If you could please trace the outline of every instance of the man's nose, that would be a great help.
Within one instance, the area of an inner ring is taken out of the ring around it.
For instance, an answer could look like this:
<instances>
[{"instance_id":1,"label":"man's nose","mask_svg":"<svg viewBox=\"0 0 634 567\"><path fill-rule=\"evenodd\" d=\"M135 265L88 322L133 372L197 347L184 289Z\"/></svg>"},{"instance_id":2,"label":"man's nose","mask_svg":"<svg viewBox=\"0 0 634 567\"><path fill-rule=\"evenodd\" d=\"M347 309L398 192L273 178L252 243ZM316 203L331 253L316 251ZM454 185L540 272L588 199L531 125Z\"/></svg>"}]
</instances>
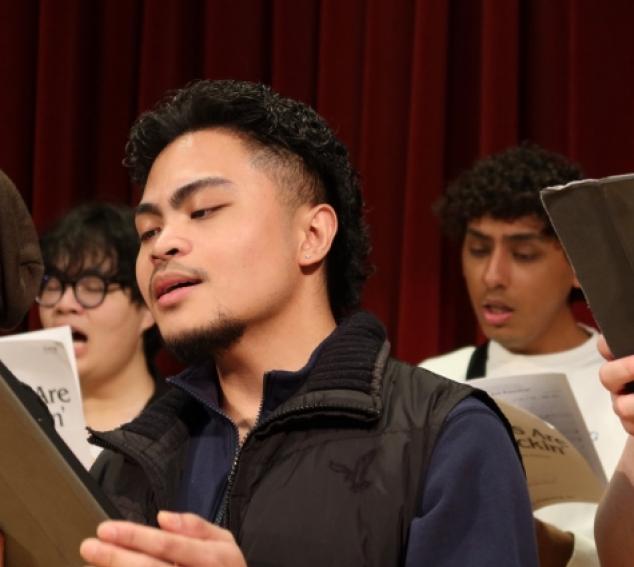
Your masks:
<instances>
[{"instance_id":1,"label":"man's nose","mask_svg":"<svg viewBox=\"0 0 634 567\"><path fill-rule=\"evenodd\" d=\"M163 227L160 232L153 240L151 252L151 258L154 263L158 263L167 261L175 257L188 253L191 247L187 239L185 238L174 229L169 227Z\"/></svg>"},{"instance_id":2,"label":"man's nose","mask_svg":"<svg viewBox=\"0 0 634 567\"><path fill-rule=\"evenodd\" d=\"M484 282L488 288L506 287L509 283L510 271L510 260L507 253L503 250L499 249L495 249L489 257L484 271L483 278Z\"/></svg>"},{"instance_id":3,"label":"man's nose","mask_svg":"<svg viewBox=\"0 0 634 567\"><path fill-rule=\"evenodd\" d=\"M55 304L54 309L61 313L68 312L79 312L84 309L82 305L77 301L72 285L67 285L64 290L58 302Z\"/></svg>"}]
</instances>

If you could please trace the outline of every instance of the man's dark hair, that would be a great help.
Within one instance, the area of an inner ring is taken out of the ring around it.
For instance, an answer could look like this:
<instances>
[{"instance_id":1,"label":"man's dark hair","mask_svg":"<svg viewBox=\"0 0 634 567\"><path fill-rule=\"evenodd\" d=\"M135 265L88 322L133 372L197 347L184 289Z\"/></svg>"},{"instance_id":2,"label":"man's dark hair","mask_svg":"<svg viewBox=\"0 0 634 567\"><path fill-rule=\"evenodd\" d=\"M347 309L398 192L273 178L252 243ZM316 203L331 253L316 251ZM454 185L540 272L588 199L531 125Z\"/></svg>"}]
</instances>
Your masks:
<instances>
[{"instance_id":1,"label":"man's dark hair","mask_svg":"<svg viewBox=\"0 0 634 567\"><path fill-rule=\"evenodd\" d=\"M531 214L544 222L544 234L554 237L554 231L540 200L539 191L548 186L563 184L584 177L581 169L560 155L546 150L532 143L523 144L485 158L475 163L472 168L462 174L449 185L444 195L435 206L435 210L440 218L443 229L450 238L459 241L463 239L469 222L487 215L499 220L514 220Z\"/></svg>"},{"instance_id":2,"label":"man's dark hair","mask_svg":"<svg viewBox=\"0 0 634 567\"><path fill-rule=\"evenodd\" d=\"M132 301L142 305L143 299L136 280L135 265L140 243L135 227L133 209L127 206L104 203L87 203L73 209L61 218L47 231L41 236L40 241L46 274L61 272L75 278L87 270L96 270L105 277L114 279L124 288L129 289ZM157 376L154 359L161 345L160 337L156 324L144 333L143 339L146 362L152 375Z\"/></svg>"},{"instance_id":3,"label":"man's dark hair","mask_svg":"<svg viewBox=\"0 0 634 567\"><path fill-rule=\"evenodd\" d=\"M331 205L337 213L339 227L327 260L328 291L331 307L337 319L359 307L361 289L370 272L368 257L370 248L367 228L363 216L363 203L357 174L351 166L346 148L336 137L323 118L307 105L281 96L265 85L238 81L204 81L194 82L181 89L168 94L154 109L141 115L131 128L124 161L134 182L144 185L154 160L164 148L181 135L210 128L223 128L240 136L250 145L259 151L290 188L296 201L316 203L325 202Z\"/></svg>"}]
</instances>

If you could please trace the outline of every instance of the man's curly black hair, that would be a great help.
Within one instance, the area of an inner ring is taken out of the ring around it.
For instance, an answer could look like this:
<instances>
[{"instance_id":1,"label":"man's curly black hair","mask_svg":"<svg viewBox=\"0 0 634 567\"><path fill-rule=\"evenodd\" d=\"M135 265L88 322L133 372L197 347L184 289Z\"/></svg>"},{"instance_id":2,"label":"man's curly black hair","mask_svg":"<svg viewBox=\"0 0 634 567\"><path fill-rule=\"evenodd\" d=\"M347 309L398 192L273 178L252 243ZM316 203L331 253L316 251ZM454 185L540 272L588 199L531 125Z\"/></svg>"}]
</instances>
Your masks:
<instances>
[{"instance_id":1,"label":"man's curly black hair","mask_svg":"<svg viewBox=\"0 0 634 567\"><path fill-rule=\"evenodd\" d=\"M247 82L224 80L215 81L199 80L168 94L155 108L141 115L132 127L126 147L124 161L134 182L144 185L156 157L171 142L185 133L211 128L224 128L241 136L250 145L262 151L279 172L301 202L327 202L337 213L339 227L327 260L328 293L334 316L339 318L359 307L361 289L370 272L368 257L370 249L368 230L363 217L363 205L358 176L350 163L347 149L336 137L323 118L307 105L281 96L266 85Z\"/></svg>"},{"instance_id":2,"label":"man's curly black hair","mask_svg":"<svg viewBox=\"0 0 634 567\"><path fill-rule=\"evenodd\" d=\"M540 201L539 192L544 187L566 183L584 177L581 169L561 155L546 150L533 143L524 143L519 146L511 148L478 161L472 168L462 174L449 185L444 195L435 206L435 210L439 217L444 231L451 238L457 241L462 241L469 222L487 215L500 220L514 220L527 215L533 215L544 222L544 234L554 237L554 232L546 213Z\"/></svg>"}]
</instances>

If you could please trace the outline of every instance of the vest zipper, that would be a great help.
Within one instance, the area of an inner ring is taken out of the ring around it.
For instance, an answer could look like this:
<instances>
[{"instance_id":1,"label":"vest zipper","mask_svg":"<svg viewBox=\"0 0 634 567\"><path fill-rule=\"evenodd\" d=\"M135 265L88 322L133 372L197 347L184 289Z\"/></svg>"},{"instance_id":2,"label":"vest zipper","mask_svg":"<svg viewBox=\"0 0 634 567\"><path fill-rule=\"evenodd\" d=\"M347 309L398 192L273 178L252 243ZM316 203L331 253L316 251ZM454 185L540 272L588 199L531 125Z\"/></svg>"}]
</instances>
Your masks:
<instances>
[{"instance_id":1,"label":"vest zipper","mask_svg":"<svg viewBox=\"0 0 634 567\"><path fill-rule=\"evenodd\" d=\"M225 489L221 505L214 520L215 524L222 526L227 513L230 492L242 449L250 435L252 431L258 427L264 403L264 391L260 402L254 426L245 436L244 441L240 444L239 435L239 430L233 421L228 418L234 426L237 438L237 449L232 464Z\"/></svg>"},{"instance_id":2,"label":"vest zipper","mask_svg":"<svg viewBox=\"0 0 634 567\"><path fill-rule=\"evenodd\" d=\"M208 403L208 401L199 396L197 392L184 388L186 392L201 403L205 407L209 408L215 413L223 417L232 425L235 437L236 447L237 448L233 459L227 483L220 507L213 521L217 525L222 525L223 519L228 497L228 489L231 478L237 465L242 445L240 444L239 429L233 420L219 407L214 407ZM257 413L256 423L259 418L263 404L263 397Z\"/></svg>"}]
</instances>

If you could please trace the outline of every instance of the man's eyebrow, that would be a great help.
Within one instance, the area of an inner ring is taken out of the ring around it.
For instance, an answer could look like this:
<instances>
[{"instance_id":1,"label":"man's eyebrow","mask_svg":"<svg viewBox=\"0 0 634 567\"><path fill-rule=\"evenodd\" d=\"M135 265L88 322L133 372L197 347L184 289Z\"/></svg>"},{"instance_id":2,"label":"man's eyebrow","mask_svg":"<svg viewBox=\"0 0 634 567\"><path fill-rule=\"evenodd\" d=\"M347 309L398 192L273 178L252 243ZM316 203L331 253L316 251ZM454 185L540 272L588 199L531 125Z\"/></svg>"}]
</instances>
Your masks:
<instances>
[{"instance_id":1,"label":"man's eyebrow","mask_svg":"<svg viewBox=\"0 0 634 567\"><path fill-rule=\"evenodd\" d=\"M141 203L135 207L134 212L135 217L140 215L144 215L146 214L160 216L161 212L158 206L152 203L147 202Z\"/></svg>"},{"instance_id":2,"label":"man's eyebrow","mask_svg":"<svg viewBox=\"0 0 634 567\"><path fill-rule=\"evenodd\" d=\"M519 242L542 241L548 238L543 233L539 232L523 233L512 234L504 237L504 239L513 242Z\"/></svg>"},{"instance_id":3,"label":"man's eyebrow","mask_svg":"<svg viewBox=\"0 0 634 567\"><path fill-rule=\"evenodd\" d=\"M550 237L542 232L520 232L503 236L503 240L513 242L543 241ZM482 240L493 240L493 237L477 230L473 228L466 228L466 234L472 237Z\"/></svg>"},{"instance_id":4,"label":"man's eyebrow","mask_svg":"<svg viewBox=\"0 0 634 567\"><path fill-rule=\"evenodd\" d=\"M198 179L179 188L172 194L169 200L170 206L175 209L179 208L185 200L195 193L205 188L214 187L233 184L227 179L222 177L212 176Z\"/></svg>"},{"instance_id":5,"label":"man's eyebrow","mask_svg":"<svg viewBox=\"0 0 634 567\"><path fill-rule=\"evenodd\" d=\"M212 176L198 179L178 188L169 198L169 203L172 208L176 209L180 208L185 200L197 192L205 188L227 185L233 184L227 178ZM138 205L135 209L135 215L150 214L160 216L161 211L158 205L150 202L145 202Z\"/></svg>"}]
</instances>

